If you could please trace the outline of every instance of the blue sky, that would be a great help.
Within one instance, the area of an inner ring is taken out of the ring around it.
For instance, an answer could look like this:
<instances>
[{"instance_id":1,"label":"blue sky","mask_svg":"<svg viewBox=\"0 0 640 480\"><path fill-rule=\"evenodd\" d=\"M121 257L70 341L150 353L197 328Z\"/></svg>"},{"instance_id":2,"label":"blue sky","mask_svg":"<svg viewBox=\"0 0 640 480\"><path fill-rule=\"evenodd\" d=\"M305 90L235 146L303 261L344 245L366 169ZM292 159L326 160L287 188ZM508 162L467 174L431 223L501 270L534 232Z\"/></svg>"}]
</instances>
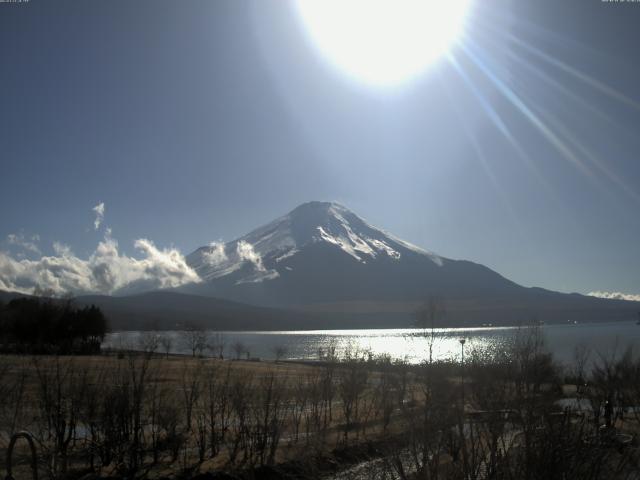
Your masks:
<instances>
[{"instance_id":1,"label":"blue sky","mask_svg":"<svg viewBox=\"0 0 640 480\"><path fill-rule=\"evenodd\" d=\"M377 88L352 80L323 58L308 37L291 3L276 1L32 1L0 4L0 149L0 250L15 261L60 254L60 242L84 260L93 254L107 224L123 255L139 258L133 242L142 238L152 240L159 254L178 250L185 254L211 241L230 240L308 200L338 200L372 223L442 256L479 261L522 285L585 293L594 290L640 293L640 119L639 4L587 0L475 1L461 45L413 80L396 88ZM94 205L105 203L105 223L94 230Z\"/></svg>"}]
</instances>

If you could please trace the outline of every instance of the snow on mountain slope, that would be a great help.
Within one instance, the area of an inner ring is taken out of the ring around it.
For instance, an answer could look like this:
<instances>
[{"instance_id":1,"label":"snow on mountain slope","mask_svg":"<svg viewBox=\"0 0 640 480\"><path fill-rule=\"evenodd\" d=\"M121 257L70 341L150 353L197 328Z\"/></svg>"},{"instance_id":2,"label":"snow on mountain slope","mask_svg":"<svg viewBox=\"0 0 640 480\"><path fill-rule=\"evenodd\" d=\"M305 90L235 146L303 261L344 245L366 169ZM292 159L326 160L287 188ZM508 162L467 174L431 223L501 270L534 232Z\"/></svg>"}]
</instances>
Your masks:
<instances>
[{"instance_id":1,"label":"snow on mountain slope","mask_svg":"<svg viewBox=\"0 0 640 480\"><path fill-rule=\"evenodd\" d=\"M440 266L444 263L441 257L405 242L369 224L346 208L336 203L324 202L309 202L298 207L289 213L258 229L240 238L225 244L215 243L198 249L187 257L187 262L205 282L232 275L236 284L261 282L278 278L283 272L291 270L284 261L298 255L311 246L323 243L343 252L352 261L365 264L384 259L400 261L407 257L416 255L428 259L436 265Z\"/></svg>"}]
</instances>

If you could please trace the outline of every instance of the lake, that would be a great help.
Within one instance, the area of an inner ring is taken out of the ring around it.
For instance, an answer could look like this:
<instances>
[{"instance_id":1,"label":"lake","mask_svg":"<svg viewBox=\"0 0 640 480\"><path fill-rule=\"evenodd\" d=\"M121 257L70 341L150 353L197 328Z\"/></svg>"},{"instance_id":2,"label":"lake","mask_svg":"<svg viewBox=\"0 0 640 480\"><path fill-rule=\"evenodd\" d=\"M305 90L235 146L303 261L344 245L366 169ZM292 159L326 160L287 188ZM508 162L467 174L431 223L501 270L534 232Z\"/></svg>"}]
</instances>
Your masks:
<instances>
[{"instance_id":1,"label":"lake","mask_svg":"<svg viewBox=\"0 0 640 480\"><path fill-rule=\"evenodd\" d=\"M347 351L364 353L369 351L374 355L388 355L395 359L403 359L410 363L418 363L429 358L428 340L422 336L420 329L360 329L354 330L278 331L210 332L211 342L217 333L221 334L225 345L224 355L227 359L235 356L233 345L240 343L246 347L250 357L274 360L276 347L283 347L285 359L318 359L319 355L334 347L338 354L343 354ZM640 327L633 322L569 324L563 325L544 325L540 327L548 349L552 352L557 360L565 364L572 363L576 346L583 345L596 352L607 356L615 352L621 353L627 346L640 346ZM475 347L498 346L518 335L519 327L479 327L475 328L453 328L437 329L437 338L433 348L433 359L459 359L461 351L460 338L466 338L465 352ZM138 348L146 333L129 331L110 333L102 346L109 348ZM181 331L157 332L172 338L171 353L191 354Z\"/></svg>"}]
</instances>

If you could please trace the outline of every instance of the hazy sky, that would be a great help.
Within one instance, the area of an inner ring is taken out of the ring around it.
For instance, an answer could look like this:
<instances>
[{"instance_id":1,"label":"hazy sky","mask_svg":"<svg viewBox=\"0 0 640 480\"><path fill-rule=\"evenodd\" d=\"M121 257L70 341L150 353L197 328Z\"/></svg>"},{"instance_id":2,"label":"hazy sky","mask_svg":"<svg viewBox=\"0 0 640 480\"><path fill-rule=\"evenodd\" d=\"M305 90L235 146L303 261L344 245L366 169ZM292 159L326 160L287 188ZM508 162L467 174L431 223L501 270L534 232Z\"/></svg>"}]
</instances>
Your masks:
<instances>
[{"instance_id":1,"label":"hazy sky","mask_svg":"<svg viewBox=\"0 0 640 480\"><path fill-rule=\"evenodd\" d=\"M178 1L57 1L31 0L26 3L0 3L0 250L18 259L53 255L53 242L62 242L81 258L90 256L105 233L95 229L93 207L104 201L104 220L123 251L135 256L134 240L146 237L162 248L175 247L184 253L215 240L231 240L309 200L338 200L373 224L443 256L479 261L522 285L581 292L600 290L640 293L640 60L640 3L609 3L598 0L475 1L462 44L414 80L395 88L377 88L352 80L324 59L309 38L292 4L280 0Z\"/></svg>"}]
</instances>

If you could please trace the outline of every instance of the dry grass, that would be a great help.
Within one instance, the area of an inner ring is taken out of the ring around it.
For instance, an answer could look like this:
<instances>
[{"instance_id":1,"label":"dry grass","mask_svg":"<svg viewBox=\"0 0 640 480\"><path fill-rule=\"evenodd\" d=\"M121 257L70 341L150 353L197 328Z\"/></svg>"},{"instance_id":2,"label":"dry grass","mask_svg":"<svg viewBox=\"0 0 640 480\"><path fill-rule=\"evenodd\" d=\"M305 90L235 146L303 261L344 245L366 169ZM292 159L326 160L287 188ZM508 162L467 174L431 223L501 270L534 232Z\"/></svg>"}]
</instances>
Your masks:
<instances>
[{"instance_id":1,"label":"dry grass","mask_svg":"<svg viewBox=\"0 0 640 480\"><path fill-rule=\"evenodd\" d=\"M471 357L466 367L464 390L465 408L461 409L462 389L459 365L437 364L415 367L359 358L316 364L236 361L126 352L99 356L73 357L3 357L0 371L0 435L0 447L6 446L7 433L26 428L37 437L43 477L59 475L66 470L91 467L103 475L160 477L184 475L213 470L246 471L262 466L296 461L312 471L319 458L326 458L338 447L364 452L368 443L377 445L378 467L403 470L402 478L411 478L411 472L422 471L426 478L477 478L488 469L500 470L505 478L547 478L545 471L587 480L629 478L624 475L640 465L637 448L625 449L598 433L597 408L582 416L564 413L554 403L558 398L579 394L575 389L561 385L559 372L537 342L519 346L506 356ZM594 369L583 392L598 406L607 398L616 400L617 413L625 405L640 405L640 364L626 358ZM628 415L616 421L617 432L639 433L637 419ZM337 464L352 461L334 453ZM570 455L557 462L557 450Z\"/></svg>"},{"instance_id":2,"label":"dry grass","mask_svg":"<svg viewBox=\"0 0 640 480\"><path fill-rule=\"evenodd\" d=\"M21 385L18 410L4 407L0 421L0 448L6 448L10 431L29 430L38 438L39 449L47 457L55 456L55 439L48 438L49 418L56 406L46 407L43 390L60 387L62 395L87 395L73 389L81 384L89 391L96 387L101 392L112 392L122 388L134 389L136 381L144 370L143 388L146 396L141 407L142 414L150 417L159 412L149 412L151 402L162 402L163 408L173 407L176 411L178 427L184 445L173 459L166 451L159 454L159 462L151 461L153 445L148 447L142 463L153 464L147 475L162 476L192 468L203 471L215 469L242 467L269 462L279 463L312 455L323 455L340 445L355 444L381 437L383 421L376 400L376 386L380 384L380 373L357 373L366 375L350 413L349 426L345 425L344 397L339 388L347 388L349 379L340 380L347 373L343 367L286 362L231 361L187 356L130 353L95 356L53 357L3 356L2 382L6 385ZM219 388L228 388L226 395L233 395L233 389L243 389L239 398L227 398L230 417L226 439L220 442L219 451L211 459L208 449L203 459L198 450L198 420L205 421L208 405L208 387L210 380ZM244 452L256 447L246 447L241 439L240 452L232 453L236 447L232 435L252 436L235 429L234 423L245 421L252 430L263 415L273 415L265 429L278 421L278 432L261 432L267 437L273 434L277 445L270 461L265 453L252 451L248 459ZM87 417L81 411L87 407L81 398L72 408L78 408L73 443L80 455L69 454L69 469L86 462L87 434L77 433L87 428ZM150 420L144 420L140 430L148 443ZM327 377L331 385L331 392L323 392L317 389ZM242 406L236 403L246 401L248 419L240 420ZM280 407L280 412L268 412L264 406L269 402ZM111 464L102 469L104 473L115 473L117 465ZM188 408L193 409L192 418L187 419L185 413ZM193 401L188 396L194 389L198 390ZM63 409L71 405L62 398ZM273 383L273 392L268 392L269 381ZM296 435L294 411L298 415ZM169 437L165 431L158 437ZM399 430L391 425L388 431Z\"/></svg>"}]
</instances>

